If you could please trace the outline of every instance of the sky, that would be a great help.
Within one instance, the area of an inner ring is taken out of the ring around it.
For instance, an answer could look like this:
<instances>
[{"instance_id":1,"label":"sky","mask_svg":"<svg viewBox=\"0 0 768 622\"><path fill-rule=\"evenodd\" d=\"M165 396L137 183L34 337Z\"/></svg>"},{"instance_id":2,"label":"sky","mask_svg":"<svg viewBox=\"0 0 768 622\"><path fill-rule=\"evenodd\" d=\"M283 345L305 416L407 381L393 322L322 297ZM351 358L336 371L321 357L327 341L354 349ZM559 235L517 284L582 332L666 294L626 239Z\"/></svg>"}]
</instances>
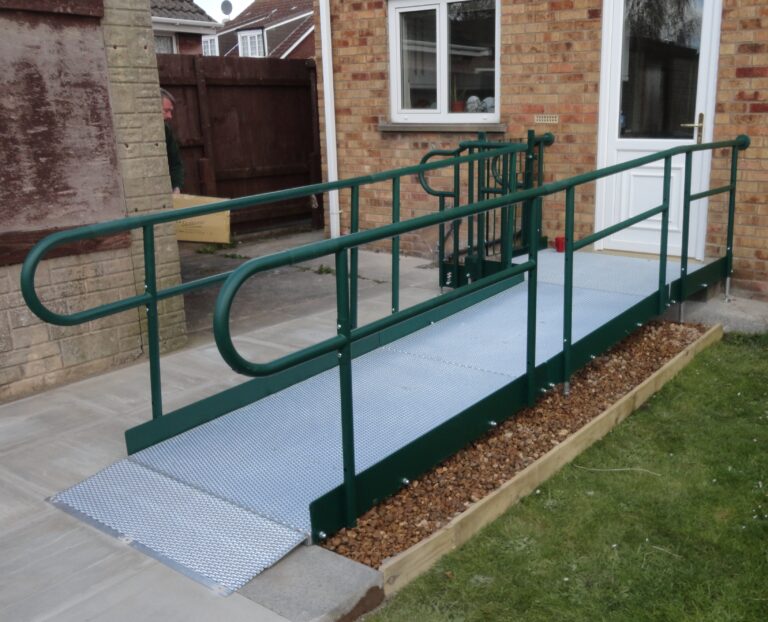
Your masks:
<instances>
[{"instance_id":1,"label":"sky","mask_svg":"<svg viewBox=\"0 0 768 622\"><path fill-rule=\"evenodd\" d=\"M223 0L194 0L194 3L205 10L208 15L220 22L223 20L224 16L220 8ZM231 3L233 8L229 18L232 19L242 12L245 8L251 4L253 0L229 0Z\"/></svg>"}]
</instances>

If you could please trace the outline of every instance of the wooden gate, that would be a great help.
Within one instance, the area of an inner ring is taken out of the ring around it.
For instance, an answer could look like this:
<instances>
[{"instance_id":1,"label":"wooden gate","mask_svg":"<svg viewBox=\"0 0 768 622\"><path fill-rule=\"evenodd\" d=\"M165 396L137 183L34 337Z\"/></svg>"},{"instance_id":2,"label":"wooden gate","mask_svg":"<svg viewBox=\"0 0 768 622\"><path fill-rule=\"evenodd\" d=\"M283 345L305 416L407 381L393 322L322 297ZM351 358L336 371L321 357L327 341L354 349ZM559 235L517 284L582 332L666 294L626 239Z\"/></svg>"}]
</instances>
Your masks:
<instances>
[{"instance_id":1,"label":"wooden gate","mask_svg":"<svg viewBox=\"0 0 768 622\"><path fill-rule=\"evenodd\" d=\"M188 55L157 55L160 84L176 98L173 126L178 138L185 167L184 193L231 198L321 182L320 148L316 90L315 61L192 56ZM323 209L318 195L317 200L302 199L265 205L231 214L233 233L245 233L271 226L311 220L314 227L323 227Z\"/></svg>"}]
</instances>

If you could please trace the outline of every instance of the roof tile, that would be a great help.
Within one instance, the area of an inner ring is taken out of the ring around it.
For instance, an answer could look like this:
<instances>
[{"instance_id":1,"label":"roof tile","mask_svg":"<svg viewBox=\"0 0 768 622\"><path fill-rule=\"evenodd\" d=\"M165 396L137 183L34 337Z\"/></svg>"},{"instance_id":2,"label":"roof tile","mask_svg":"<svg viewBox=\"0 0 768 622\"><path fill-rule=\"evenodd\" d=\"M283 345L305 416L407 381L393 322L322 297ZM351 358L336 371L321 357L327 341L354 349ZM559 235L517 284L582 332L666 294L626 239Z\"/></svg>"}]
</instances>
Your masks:
<instances>
[{"instance_id":1,"label":"roof tile","mask_svg":"<svg viewBox=\"0 0 768 622\"><path fill-rule=\"evenodd\" d=\"M203 9L199 7L191 0L150 0L151 16L158 17L216 23Z\"/></svg>"}]
</instances>

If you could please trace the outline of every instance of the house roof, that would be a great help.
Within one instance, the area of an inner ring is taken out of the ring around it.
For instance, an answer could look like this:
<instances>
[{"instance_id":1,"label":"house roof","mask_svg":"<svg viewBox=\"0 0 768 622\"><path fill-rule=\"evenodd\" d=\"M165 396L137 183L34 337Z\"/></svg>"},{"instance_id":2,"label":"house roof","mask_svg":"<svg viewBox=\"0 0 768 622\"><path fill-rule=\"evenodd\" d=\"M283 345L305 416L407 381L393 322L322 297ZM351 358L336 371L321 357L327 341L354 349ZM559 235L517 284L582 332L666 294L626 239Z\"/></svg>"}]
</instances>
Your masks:
<instances>
[{"instance_id":1,"label":"house roof","mask_svg":"<svg viewBox=\"0 0 768 622\"><path fill-rule=\"evenodd\" d=\"M194 21L198 21L206 23L217 24L203 9L194 4L193 0L150 0L151 13L152 17Z\"/></svg>"},{"instance_id":2,"label":"house roof","mask_svg":"<svg viewBox=\"0 0 768 622\"><path fill-rule=\"evenodd\" d=\"M314 26L314 15L310 14L302 19L296 21L296 28L277 45L269 49L269 57L282 58L297 45L300 41L306 37Z\"/></svg>"},{"instance_id":3,"label":"house roof","mask_svg":"<svg viewBox=\"0 0 768 622\"><path fill-rule=\"evenodd\" d=\"M256 28L265 28L279 24L313 11L313 0L255 0L234 19L228 22L219 30L219 34L226 31L238 30L252 26ZM305 27L302 33L306 31L308 27Z\"/></svg>"}]
</instances>

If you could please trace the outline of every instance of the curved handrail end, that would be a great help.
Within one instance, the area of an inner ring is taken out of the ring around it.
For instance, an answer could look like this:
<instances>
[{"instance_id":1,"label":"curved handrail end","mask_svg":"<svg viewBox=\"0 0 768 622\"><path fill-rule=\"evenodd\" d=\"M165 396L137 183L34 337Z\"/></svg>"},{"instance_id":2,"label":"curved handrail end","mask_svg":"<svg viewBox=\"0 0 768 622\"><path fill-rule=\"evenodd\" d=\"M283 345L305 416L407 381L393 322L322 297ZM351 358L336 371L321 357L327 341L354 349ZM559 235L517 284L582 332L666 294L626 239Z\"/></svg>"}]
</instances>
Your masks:
<instances>
[{"instance_id":1,"label":"curved handrail end","mask_svg":"<svg viewBox=\"0 0 768 622\"><path fill-rule=\"evenodd\" d=\"M749 136L745 134L740 134L736 139L736 144L737 148L742 151L748 149L751 143L751 140Z\"/></svg>"},{"instance_id":2,"label":"curved handrail end","mask_svg":"<svg viewBox=\"0 0 768 622\"><path fill-rule=\"evenodd\" d=\"M550 146L555 143L555 138L554 134L550 132L545 132L541 137L542 143L546 146Z\"/></svg>"}]
</instances>

